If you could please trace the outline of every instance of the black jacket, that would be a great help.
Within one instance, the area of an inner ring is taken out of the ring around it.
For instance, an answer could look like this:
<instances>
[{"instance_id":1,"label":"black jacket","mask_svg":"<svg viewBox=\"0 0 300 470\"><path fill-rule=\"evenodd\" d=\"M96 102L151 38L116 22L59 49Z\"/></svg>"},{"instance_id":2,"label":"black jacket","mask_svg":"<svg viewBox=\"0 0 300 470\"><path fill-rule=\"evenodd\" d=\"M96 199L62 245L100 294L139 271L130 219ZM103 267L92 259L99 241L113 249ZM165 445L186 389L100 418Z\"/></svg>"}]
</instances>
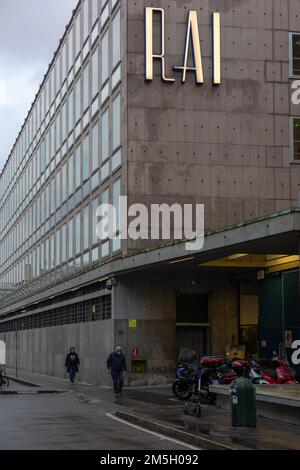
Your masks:
<instances>
[{"instance_id":1,"label":"black jacket","mask_svg":"<svg viewBox=\"0 0 300 470\"><path fill-rule=\"evenodd\" d=\"M67 366L67 370L69 373L70 368L73 367L75 368L76 372L78 372L78 367L80 364L79 356L75 352L73 355L75 356L73 360L71 358L71 353L69 353L66 358L65 365L66 368Z\"/></svg>"},{"instance_id":2,"label":"black jacket","mask_svg":"<svg viewBox=\"0 0 300 470\"><path fill-rule=\"evenodd\" d=\"M127 371L126 361L125 357L122 352L120 355L119 355L114 352L110 354L107 360L107 368L113 372L116 372Z\"/></svg>"}]
</instances>

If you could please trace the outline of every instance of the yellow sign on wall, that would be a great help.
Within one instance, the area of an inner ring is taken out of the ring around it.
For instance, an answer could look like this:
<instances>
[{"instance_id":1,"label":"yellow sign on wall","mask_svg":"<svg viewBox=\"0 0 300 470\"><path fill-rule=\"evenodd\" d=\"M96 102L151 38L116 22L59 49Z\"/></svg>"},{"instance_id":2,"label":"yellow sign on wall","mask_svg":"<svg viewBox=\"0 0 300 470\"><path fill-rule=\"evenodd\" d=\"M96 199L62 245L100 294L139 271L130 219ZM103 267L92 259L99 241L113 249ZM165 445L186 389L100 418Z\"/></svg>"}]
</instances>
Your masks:
<instances>
[{"instance_id":1,"label":"yellow sign on wall","mask_svg":"<svg viewBox=\"0 0 300 470\"><path fill-rule=\"evenodd\" d=\"M129 328L133 328L131 329L137 328L137 320L133 319L135 320L129 320Z\"/></svg>"}]
</instances>

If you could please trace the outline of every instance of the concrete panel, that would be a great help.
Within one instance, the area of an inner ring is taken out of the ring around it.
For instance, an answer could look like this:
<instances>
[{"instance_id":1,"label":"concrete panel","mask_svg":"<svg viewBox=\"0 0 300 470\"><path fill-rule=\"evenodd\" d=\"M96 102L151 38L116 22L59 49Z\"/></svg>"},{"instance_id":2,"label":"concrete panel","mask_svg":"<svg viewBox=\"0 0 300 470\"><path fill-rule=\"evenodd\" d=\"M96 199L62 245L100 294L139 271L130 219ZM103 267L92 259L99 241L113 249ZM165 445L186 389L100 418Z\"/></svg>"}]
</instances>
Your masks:
<instances>
[{"instance_id":1,"label":"concrete panel","mask_svg":"<svg viewBox=\"0 0 300 470\"><path fill-rule=\"evenodd\" d=\"M289 15L288 2L285 0L273 0L273 25L274 29L282 30L286 30L285 31L289 29Z\"/></svg>"},{"instance_id":2,"label":"concrete panel","mask_svg":"<svg viewBox=\"0 0 300 470\"><path fill-rule=\"evenodd\" d=\"M286 200L291 198L290 190L290 174L289 170L285 169L275 169L275 183L276 199L282 200Z\"/></svg>"},{"instance_id":3,"label":"concrete panel","mask_svg":"<svg viewBox=\"0 0 300 470\"><path fill-rule=\"evenodd\" d=\"M275 101L274 106L274 110L276 114L290 114L290 89L288 84L281 84L275 83L274 86L274 99Z\"/></svg>"},{"instance_id":4,"label":"concrete panel","mask_svg":"<svg viewBox=\"0 0 300 470\"><path fill-rule=\"evenodd\" d=\"M277 61L286 61L289 56L289 36L287 32L288 31L274 31L274 59Z\"/></svg>"},{"instance_id":5,"label":"concrete panel","mask_svg":"<svg viewBox=\"0 0 300 470\"><path fill-rule=\"evenodd\" d=\"M268 61L264 64L266 64L266 81L271 82L280 82L281 80L281 63L279 62Z\"/></svg>"},{"instance_id":6,"label":"concrete panel","mask_svg":"<svg viewBox=\"0 0 300 470\"><path fill-rule=\"evenodd\" d=\"M300 5L298 0L289 0L289 30L292 31L297 31L299 30L300 10Z\"/></svg>"}]
</instances>

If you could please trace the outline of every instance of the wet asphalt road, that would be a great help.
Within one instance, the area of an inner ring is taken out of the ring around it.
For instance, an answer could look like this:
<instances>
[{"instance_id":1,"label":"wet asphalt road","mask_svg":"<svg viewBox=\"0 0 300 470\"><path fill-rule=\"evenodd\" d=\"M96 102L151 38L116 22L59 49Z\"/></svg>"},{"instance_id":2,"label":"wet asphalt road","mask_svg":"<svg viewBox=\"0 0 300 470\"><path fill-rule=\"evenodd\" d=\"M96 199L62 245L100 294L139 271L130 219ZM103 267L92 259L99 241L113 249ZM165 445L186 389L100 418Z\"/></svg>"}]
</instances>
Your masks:
<instances>
[{"instance_id":1,"label":"wet asphalt road","mask_svg":"<svg viewBox=\"0 0 300 470\"><path fill-rule=\"evenodd\" d=\"M109 406L107 402L85 399L71 392L58 394L40 395L24 395L10 396L0 395L0 414L1 418L0 435L0 450L127 450L190 450L179 443L169 441L158 436L153 435L114 420L106 414L113 412L113 407Z\"/></svg>"}]
</instances>

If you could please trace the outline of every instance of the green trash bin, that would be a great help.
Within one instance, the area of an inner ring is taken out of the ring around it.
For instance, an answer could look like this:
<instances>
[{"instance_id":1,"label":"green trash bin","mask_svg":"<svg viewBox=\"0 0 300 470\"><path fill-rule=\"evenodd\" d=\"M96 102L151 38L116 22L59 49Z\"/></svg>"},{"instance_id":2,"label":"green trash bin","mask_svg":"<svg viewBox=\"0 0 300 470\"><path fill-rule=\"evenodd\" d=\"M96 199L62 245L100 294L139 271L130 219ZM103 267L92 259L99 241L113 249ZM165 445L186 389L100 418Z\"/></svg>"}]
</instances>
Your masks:
<instances>
[{"instance_id":1,"label":"green trash bin","mask_svg":"<svg viewBox=\"0 0 300 470\"><path fill-rule=\"evenodd\" d=\"M237 427L256 427L257 423L256 406L256 391L255 387L251 381L252 380L242 377L237 379L230 384L230 388L232 409L232 426Z\"/></svg>"}]
</instances>

